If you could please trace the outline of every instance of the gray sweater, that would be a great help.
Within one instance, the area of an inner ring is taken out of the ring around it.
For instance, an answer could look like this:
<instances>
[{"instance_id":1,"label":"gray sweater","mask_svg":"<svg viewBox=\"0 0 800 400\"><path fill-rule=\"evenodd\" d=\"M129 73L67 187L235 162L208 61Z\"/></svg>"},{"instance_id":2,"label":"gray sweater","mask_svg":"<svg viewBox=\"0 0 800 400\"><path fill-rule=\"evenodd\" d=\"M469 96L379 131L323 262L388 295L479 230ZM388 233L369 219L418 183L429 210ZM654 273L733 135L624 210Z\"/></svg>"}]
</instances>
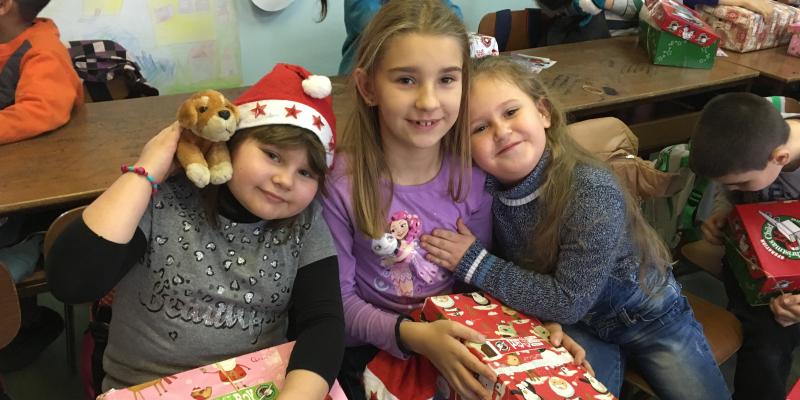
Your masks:
<instances>
[{"instance_id":1,"label":"gray sweater","mask_svg":"<svg viewBox=\"0 0 800 400\"><path fill-rule=\"evenodd\" d=\"M614 276L638 286L638 257L626 227L624 194L610 171L583 165L578 166L574 172L575 196L566 210L567 218L561 232L560 248L556 267L551 274L542 274L521 267L533 232L540 219L541 206L537 191L544 182L543 175L550 160L550 153L548 149L534 170L521 183L506 189L493 177L487 178L487 189L494 197L493 205L495 248L502 252L503 259L489 253L478 240L470 247L455 271L456 277L493 295L516 310L547 320L568 324L577 322L598 303L610 276Z\"/></svg>"}]
</instances>

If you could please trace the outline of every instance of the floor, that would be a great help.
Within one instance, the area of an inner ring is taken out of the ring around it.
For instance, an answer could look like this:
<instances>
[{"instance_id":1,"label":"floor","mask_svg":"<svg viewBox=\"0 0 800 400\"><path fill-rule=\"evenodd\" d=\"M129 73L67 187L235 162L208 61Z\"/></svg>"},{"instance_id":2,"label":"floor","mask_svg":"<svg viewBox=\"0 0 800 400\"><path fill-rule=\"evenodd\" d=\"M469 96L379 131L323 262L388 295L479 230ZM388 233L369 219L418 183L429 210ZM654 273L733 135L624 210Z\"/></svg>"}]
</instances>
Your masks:
<instances>
[{"instance_id":1,"label":"floor","mask_svg":"<svg viewBox=\"0 0 800 400\"><path fill-rule=\"evenodd\" d=\"M19 400L62 399L84 400L78 372L67 367L64 336L63 334L53 343L28 367L20 371L8 374L3 377L8 392L12 399ZM679 273L678 279L683 285L684 289L703 297L719 305L725 306L726 299L724 289L721 283L704 272L678 269ZM88 317L88 306L75 306L76 343L81 339L81 334L87 325ZM722 372L730 386L732 381L735 364L734 358L721 365ZM60 312L64 310L61 304L48 294L40 297L40 303ZM795 353L795 361L790 378L791 383L795 382L800 376L800 354Z\"/></svg>"}]
</instances>

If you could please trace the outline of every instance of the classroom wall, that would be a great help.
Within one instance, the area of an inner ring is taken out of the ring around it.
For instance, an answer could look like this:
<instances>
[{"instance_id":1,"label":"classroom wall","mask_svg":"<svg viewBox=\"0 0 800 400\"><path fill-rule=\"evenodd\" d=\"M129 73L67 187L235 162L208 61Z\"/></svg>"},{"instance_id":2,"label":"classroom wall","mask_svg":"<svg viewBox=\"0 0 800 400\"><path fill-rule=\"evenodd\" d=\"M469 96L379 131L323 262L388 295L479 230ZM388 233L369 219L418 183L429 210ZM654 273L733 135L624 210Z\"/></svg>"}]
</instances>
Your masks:
<instances>
[{"instance_id":1,"label":"classroom wall","mask_svg":"<svg viewBox=\"0 0 800 400\"><path fill-rule=\"evenodd\" d=\"M62 41L89 39L112 39L126 47L129 54L141 67L146 79L161 90L162 94L189 92L205 88L221 88L251 85L278 62L299 64L318 74L335 75L338 71L341 47L345 37L343 0L330 0L327 19L316 23L319 15L319 0L296 0L280 12L265 12L254 6L250 0L61 0L51 2L40 15L56 20L62 35ZM460 6L468 29L475 32L482 15L503 8L518 9L534 6L536 0L451 0Z\"/></svg>"},{"instance_id":2,"label":"classroom wall","mask_svg":"<svg viewBox=\"0 0 800 400\"><path fill-rule=\"evenodd\" d=\"M315 22L319 14L319 3L315 0L296 0L288 7L280 12L270 13L262 11L249 2L239 0L238 5L239 30L243 79L245 84L252 84L277 62L287 62L303 65L313 72L321 74L333 75L337 73L341 55L341 46L346 36L344 27L343 0L329 0L328 17L321 23ZM477 30L480 18L486 13L504 8L519 9L534 6L534 0L454 0L453 2L461 7L467 27L471 32Z\"/></svg>"}]
</instances>

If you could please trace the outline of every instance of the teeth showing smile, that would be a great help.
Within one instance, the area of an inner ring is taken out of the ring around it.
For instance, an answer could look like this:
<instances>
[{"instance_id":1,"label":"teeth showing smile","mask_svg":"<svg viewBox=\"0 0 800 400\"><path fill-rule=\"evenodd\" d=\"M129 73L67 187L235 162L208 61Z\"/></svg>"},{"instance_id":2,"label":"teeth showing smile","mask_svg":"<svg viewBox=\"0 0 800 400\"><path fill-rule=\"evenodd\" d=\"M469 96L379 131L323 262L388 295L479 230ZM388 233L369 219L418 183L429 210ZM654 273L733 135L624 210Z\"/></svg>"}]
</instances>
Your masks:
<instances>
[{"instance_id":1,"label":"teeth showing smile","mask_svg":"<svg viewBox=\"0 0 800 400\"><path fill-rule=\"evenodd\" d=\"M435 121L414 121L415 124L423 127L427 127L433 125Z\"/></svg>"}]
</instances>

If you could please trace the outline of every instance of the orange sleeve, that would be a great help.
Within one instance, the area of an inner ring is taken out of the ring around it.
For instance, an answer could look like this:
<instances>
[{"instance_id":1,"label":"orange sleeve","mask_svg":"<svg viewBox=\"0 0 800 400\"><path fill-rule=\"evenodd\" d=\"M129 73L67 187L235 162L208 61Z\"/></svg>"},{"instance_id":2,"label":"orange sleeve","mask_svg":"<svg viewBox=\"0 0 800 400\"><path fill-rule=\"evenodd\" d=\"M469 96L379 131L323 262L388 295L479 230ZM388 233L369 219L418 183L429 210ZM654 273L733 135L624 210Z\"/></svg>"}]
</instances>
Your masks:
<instances>
[{"instance_id":1,"label":"orange sleeve","mask_svg":"<svg viewBox=\"0 0 800 400\"><path fill-rule=\"evenodd\" d=\"M70 63L54 52L38 51L34 48L24 56L20 67L21 75L15 93L15 103L0 111L0 144L18 141L56 129L68 122L74 104L82 98L80 82Z\"/></svg>"}]
</instances>

